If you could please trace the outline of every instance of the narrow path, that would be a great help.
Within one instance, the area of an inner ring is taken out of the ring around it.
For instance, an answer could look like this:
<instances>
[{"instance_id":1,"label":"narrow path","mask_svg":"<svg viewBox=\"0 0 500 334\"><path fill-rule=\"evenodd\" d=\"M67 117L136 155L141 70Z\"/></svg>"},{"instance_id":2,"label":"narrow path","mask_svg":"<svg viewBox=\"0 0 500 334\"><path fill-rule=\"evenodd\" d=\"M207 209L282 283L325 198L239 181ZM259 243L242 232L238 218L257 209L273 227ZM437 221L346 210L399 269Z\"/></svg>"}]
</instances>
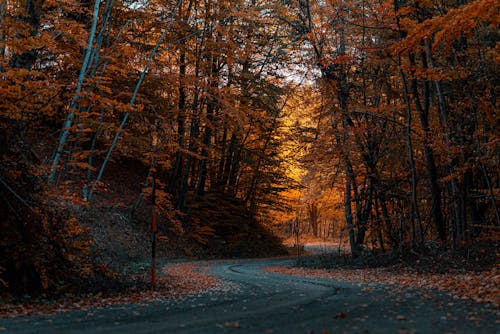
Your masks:
<instances>
[{"instance_id":1,"label":"narrow path","mask_svg":"<svg viewBox=\"0 0 500 334\"><path fill-rule=\"evenodd\" d=\"M291 260L257 260L233 262L216 262L210 265L211 272L235 287L226 291L213 291L179 300L140 304L132 304L88 311L76 311L47 316L26 317L0 320L0 327L4 328L3 333L209 333L317 333L326 330L331 333L500 333L495 313L481 305L457 301L436 293L432 300L421 298L419 291L400 293L390 293L390 288L386 286L369 287L365 285L343 283L331 280L282 275L263 271L264 267L290 264Z\"/></svg>"}]
</instances>

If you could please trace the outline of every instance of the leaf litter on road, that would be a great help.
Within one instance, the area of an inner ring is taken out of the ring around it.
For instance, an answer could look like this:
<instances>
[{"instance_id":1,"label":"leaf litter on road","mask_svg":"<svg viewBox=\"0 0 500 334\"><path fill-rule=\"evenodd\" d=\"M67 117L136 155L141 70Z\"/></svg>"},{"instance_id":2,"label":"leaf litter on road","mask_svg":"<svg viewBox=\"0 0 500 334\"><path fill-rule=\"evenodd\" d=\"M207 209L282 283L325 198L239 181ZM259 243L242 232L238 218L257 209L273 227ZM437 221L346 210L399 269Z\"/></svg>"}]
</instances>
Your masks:
<instances>
[{"instance_id":1,"label":"leaf litter on road","mask_svg":"<svg viewBox=\"0 0 500 334\"><path fill-rule=\"evenodd\" d=\"M128 290L116 293L111 296L105 296L101 293L78 295L67 294L54 300L40 298L27 302L5 301L0 304L0 318L12 318L22 316L57 313L78 310L88 310L100 307L107 307L115 305L133 303L144 303L192 295L208 291L225 290L233 288L224 282L210 275L205 268L203 261L198 263L187 263L171 264L164 266L160 272L159 279L154 290L148 285L148 277L144 276L140 278L144 283L144 289L138 289Z\"/></svg>"},{"instance_id":2,"label":"leaf litter on road","mask_svg":"<svg viewBox=\"0 0 500 334\"><path fill-rule=\"evenodd\" d=\"M400 288L417 288L434 289L449 292L453 297L461 299L471 299L477 302L490 304L497 309L500 305L500 270L496 267L488 271L480 272L476 272L456 273L452 272L443 274L431 273L420 273L410 268L390 268L338 269L313 269L288 266L277 266L275 267L266 267L267 271L276 273L299 276L326 278L356 283L380 283L387 284L397 287L392 291L400 293ZM425 291L422 294L422 298L428 300L434 298ZM364 287L361 291L368 292L373 291L373 287Z\"/></svg>"}]
</instances>

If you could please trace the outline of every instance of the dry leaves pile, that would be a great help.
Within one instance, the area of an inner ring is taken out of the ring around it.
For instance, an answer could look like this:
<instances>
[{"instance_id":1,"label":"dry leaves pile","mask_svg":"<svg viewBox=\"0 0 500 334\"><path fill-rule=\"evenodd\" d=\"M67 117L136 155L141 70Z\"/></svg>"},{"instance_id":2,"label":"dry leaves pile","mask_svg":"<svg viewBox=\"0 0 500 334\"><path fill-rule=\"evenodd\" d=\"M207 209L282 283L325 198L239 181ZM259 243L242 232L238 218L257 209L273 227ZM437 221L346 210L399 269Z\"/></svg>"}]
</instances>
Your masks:
<instances>
[{"instance_id":1,"label":"dry leaves pile","mask_svg":"<svg viewBox=\"0 0 500 334\"><path fill-rule=\"evenodd\" d=\"M184 296L202 291L224 289L225 285L220 281L209 275L200 264L191 263L189 264L177 264L165 266L159 273L159 277L155 290L138 288L116 293L111 296L104 296L100 293L84 295L84 296L67 295L56 300L51 300L39 299L35 301L15 302L4 302L0 303L0 318L11 318L21 316L47 314L77 310L84 310L122 304L133 303L142 303L161 300L176 297ZM144 282L148 282L149 277L144 276L140 278ZM144 283L144 287L148 284Z\"/></svg>"},{"instance_id":2,"label":"dry leaves pile","mask_svg":"<svg viewBox=\"0 0 500 334\"><path fill-rule=\"evenodd\" d=\"M224 282L208 274L208 268L205 263L200 261L201 262L174 264L168 265L163 268L163 274L171 284L172 296L178 296L187 295L201 291L216 290L225 290L227 284Z\"/></svg>"},{"instance_id":3,"label":"dry leaves pile","mask_svg":"<svg viewBox=\"0 0 500 334\"><path fill-rule=\"evenodd\" d=\"M454 273L440 274L427 274L419 273L409 268L395 270L393 267L383 268L347 269L312 269L293 267L269 267L265 270L272 272L291 275L327 278L357 283L383 283L406 288L426 288L446 291L456 298L469 299L483 303L490 303L496 307L500 307L500 271L498 267L493 268L489 271L481 272Z\"/></svg>"}]
</instances>

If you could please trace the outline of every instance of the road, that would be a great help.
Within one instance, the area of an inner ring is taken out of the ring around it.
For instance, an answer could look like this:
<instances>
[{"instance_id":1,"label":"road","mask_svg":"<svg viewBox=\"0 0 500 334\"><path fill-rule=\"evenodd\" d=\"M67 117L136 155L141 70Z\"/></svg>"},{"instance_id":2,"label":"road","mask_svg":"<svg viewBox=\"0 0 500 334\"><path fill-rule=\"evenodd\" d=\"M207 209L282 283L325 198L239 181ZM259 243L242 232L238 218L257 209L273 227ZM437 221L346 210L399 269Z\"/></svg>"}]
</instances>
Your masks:
<instances>
[{"instance_id":1,"label":"road","mask_svg":"<svg viewBox=\"0 0 500 334\"><path fill-rule=\"evenodd\" d=\"M315 242L309 242L304 244L304 248L308 253L313 254L337 253L338 253L339 249L339 244L329 241L317 241ZM341 245L340 249L344 251L346 250L346 246L345 245Z\"/></svg>"},{"instance_id":2,"label":"road","mask_svg":"<svg viewBox=\"0 0 500 334\"><path fill-rule=\"evenodd\" d=\"M0 320L1 333L159 333L303 333L353 333L500 333L494 312L482 306L454 300L436 292L431 300L423 299L419 291L399 293L389 293L390 288L383 285L372 287L329 280L282 275L263 271L263 267L291 264L291 260L276 259L272 260L258 260L215 262L209 267L212 273L227 282L228 289L224 292L213 291L182 299L140 304L133 304L83 311L75 311L52 315L25 317Z\"/></svg>"}]
</instances>

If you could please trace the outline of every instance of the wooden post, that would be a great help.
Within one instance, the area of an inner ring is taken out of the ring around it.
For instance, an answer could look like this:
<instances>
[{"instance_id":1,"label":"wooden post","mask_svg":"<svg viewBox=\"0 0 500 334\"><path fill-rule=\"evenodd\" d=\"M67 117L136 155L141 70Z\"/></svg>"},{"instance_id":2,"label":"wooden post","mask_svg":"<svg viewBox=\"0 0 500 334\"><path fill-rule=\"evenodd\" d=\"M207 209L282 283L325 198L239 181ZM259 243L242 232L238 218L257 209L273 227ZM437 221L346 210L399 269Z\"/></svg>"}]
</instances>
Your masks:
<instances>
[{"instance_id":1,"label":"wooden post","mask_svg":"<svg viewBox=\"0 0 500 334\"><path fill-rule=\"evenodd\" d=\"M152 249L151 247L152 255L152 263L151 282L151 286L153 290L155 288L156 280L156 237L157 231L155 201L156 203L156 187L155 176L153 176L152 185L152 223L151 227L152 237Z\"/></svg>"},{"instance_id":2,"label":"wooden post","mask_svg":"<svg viewBox=\"0 0 500 334\"><path fill-rule=\"evenodd\" d=\"M299 238L299 220L298 215L295 220L294 229L296 240L297 258L298 261L300 258Z\"/></svg>"}]
</instances>

